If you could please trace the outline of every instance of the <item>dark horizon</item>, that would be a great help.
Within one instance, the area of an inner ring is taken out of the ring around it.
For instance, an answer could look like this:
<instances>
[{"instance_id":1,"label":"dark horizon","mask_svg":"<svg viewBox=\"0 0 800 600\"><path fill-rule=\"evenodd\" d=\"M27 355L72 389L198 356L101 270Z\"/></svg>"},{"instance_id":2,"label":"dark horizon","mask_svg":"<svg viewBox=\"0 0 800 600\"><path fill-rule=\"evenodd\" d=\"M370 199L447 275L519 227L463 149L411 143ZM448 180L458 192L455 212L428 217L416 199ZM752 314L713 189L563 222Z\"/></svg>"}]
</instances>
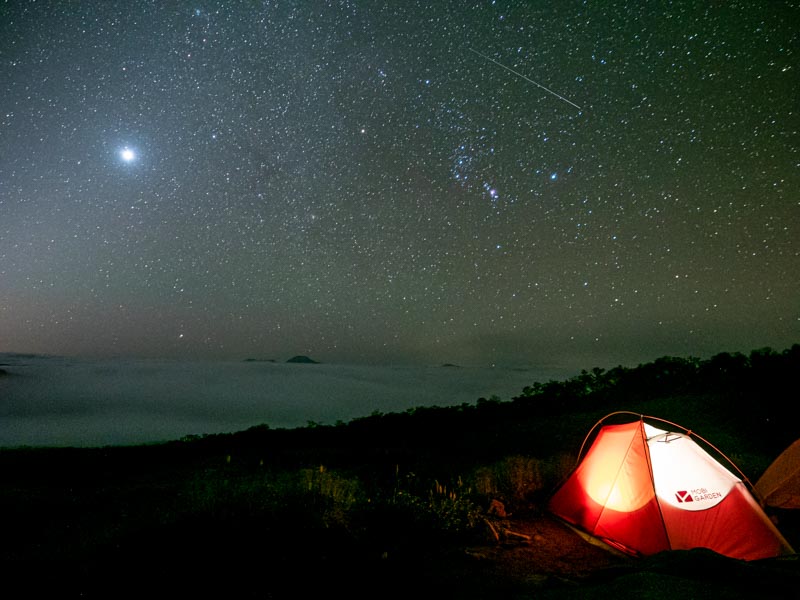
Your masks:
<instances>
[{"instance_id":1,"label":"dark horizon","mask_svg":"<svg viewBox=\"0 0 800 600\"><path fill-rule=\"evenodd\" d=\"M221 361L191 361L156 359L79 359L57 356L0 354L0 447L16 446L109 445L150 443L178 439L187 435L236 432L262 423L277 428L297 428L312 422L329 425L379 412L400 412L420 406L473 404L481 398L499 397L508 400L536 381L560 380L577 374L571 370L554 368L448 367L443 365L399 366L332 364L300 364L284 360L275 362Z\"/></svg>"},{"instance_id":2,"label":"dark horizon","mask_svg":"<svg viewBox=\"0 0 800 600\"><path fill-rule=\"evenodd\" d=\"M292 359L305 357L317 364L339 366L439 368L444 367L525 369L559 369L567 373L574 373L595 368L611 368L619 366L631 368L652 362L665 357L706 360L721 354L741 354L746 356L761 350L771 350L778 353L788 350L800 342L796 340L781 345L757 344L751 347L728 347L688 352L667 352L648 355L642 353L622 351L598 356L596 360L582 360L573 355L566 360L555 359L564 355L554 351L542 360L526 360L523 354L517 355L509 353L503 355L503 360L489 360L483 363L477 360L455 361L445 355L424 360L418 358L398 357L388 360L373 358L367 359L360 355L355 358L344 355L319 355L310 350L294 352L281 351L273 354L252 353L248 354L240 352L221 355L187 355L154 353L130 354L31 352L11 350L0 350L0 360L3 356L86 361L161 361L192 364L204 362L233 363L245 362L276 364L289 364L301 362ZM614 356L622 359L615 361Z\"/></svg>"}]
</instances>

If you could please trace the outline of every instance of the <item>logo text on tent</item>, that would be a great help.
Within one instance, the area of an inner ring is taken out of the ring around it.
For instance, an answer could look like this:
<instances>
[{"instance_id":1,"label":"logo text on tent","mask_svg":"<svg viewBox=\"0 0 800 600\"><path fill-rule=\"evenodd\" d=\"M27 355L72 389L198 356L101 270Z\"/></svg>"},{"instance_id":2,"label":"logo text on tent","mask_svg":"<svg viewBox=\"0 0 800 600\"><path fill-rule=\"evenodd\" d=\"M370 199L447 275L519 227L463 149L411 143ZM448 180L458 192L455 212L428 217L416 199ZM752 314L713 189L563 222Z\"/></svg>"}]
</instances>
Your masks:
<instances>
[{"instance_id":1,"label":"logo text on tent","mask_svg":"<svg viewBox=\"0 0 800 600\"><path fill-rule=\"evenodd\" d=\"M698 489L676 491L676 495L677 501L680 503L709 500L719 499L724 495L720 492L709 491L707 488L696 488Z\"/></svg>"}]
</instances>

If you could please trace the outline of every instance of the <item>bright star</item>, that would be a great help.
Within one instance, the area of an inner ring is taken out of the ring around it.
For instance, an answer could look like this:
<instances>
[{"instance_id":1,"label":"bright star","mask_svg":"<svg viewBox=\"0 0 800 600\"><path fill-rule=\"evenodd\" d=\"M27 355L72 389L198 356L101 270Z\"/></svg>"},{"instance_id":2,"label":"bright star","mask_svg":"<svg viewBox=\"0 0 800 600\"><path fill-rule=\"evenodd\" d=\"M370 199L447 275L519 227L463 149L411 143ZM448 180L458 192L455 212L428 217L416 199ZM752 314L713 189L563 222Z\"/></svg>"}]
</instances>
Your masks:
<instances>
[{"instance_id":1,"label":"bright star","mask_svg":"<svg viewBox=\"0 0 800 600\"><path fill-rule=\"evenodd\" d=\"M136 153L132 149L125 147L120 152L120 156L124 162L132 162L136 157Z\"/></svg>"}]
</instances>

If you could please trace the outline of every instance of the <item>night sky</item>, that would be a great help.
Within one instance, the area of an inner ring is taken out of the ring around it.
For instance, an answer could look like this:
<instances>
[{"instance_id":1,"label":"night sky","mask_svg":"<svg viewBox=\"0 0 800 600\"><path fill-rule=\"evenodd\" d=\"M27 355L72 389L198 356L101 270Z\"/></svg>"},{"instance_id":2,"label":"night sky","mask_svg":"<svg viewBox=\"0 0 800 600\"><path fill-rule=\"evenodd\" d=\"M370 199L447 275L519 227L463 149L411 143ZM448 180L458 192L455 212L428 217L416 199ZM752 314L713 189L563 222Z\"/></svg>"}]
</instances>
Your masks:
<instances>
[{"instance_id":1,"label":"night sky","mask_svg":"<svg viewBox=\"0 0 800 600\"><path fill-rule=\"evenodd\" d=\"M64 355L236 359L248 357L283 359L302 353L324 362L573 365L579 368L645 362L664 355L708 357L719 352L788 347L800 338L800 10L796 2L350 1L0 1L0 350Z\"/></svg>"}]
</instances>

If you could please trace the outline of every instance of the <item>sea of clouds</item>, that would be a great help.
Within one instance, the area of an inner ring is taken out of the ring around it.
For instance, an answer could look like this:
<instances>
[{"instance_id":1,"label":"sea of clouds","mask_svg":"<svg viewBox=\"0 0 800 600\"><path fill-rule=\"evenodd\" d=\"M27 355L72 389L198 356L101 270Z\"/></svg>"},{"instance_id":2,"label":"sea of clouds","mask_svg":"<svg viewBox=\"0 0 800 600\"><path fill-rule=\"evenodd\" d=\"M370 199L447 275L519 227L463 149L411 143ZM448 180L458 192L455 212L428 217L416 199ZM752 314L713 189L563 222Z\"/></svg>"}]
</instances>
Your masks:
<instances>
[{"instance_id":1,"label":"sea of clouds","mask_svg":"<svg viewBox=\"0 0 800 600\"><path fill-rule=\"evenodd\" d=\"M0 447L33 446L96 446L142 444L179 439L185 435L235 432L263 423L273 428L300 428L311 422L330 425L377 413L402 412L412 407L474 404L478 398L496 396L508 401L536 381L562 380L575 374L564 370L520 369L494 367L412 366L366 366L256 362L192 362L141 360L84 360L67 358L0 354L0 368L7 374L0 376Z\"/></svg>"}]
</instances>

